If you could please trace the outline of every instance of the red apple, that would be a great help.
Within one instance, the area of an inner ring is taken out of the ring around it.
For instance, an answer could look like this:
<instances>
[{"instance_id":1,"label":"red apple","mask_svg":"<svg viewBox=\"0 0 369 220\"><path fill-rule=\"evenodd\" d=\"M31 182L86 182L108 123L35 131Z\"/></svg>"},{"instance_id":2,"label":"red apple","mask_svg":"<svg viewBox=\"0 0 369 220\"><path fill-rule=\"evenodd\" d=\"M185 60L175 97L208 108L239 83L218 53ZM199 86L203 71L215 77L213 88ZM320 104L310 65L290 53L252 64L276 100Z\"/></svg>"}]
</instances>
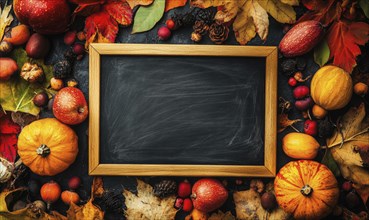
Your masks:
<instances>
[{"instance_id":1,"label":"red apple","mask_svg":"<svg viewBox=\"0 0 369 220\"><path fill-rule=\"evenodd\" d=\"M317 135L318 131L318 125L316 121L310 120L309 119L305 121L304 126L304 132L309 135L313 136Z\"/></svg>"},{"instance_id":2,"label":"red apple","mask_svg":"<svg viewBox=\"0 0 369 220\"><path fill-rule=\"evenodd\" d=\"M204 178L199 180L193 185L191 198L193 203L194 208L203 212L210 212L220 207L224 204L228 197L228 192L220 181L210 178Z\"/></svg>"},{"instance_id":3,"label":"red apple","mask_svg":"<svg viewBox=\"0 0 369 220\"><path fill-rule=\"evenodd\" d=\"M70 22L71 12L68 4L66 0L14 0L13 5L14 11L16 16L21 23L31 26L33 29L35 31L42 34L57 34L65 32L68 28Z\"/></svg>"},{"instance_id":4,"label":"red apple","mask_svg":"<svg viewBox=\"0 0 369 220\"><path fill-rule=\"evenodd\" d=\"M53 112L56 118L62 122L69 125L73 125L78 124L82 122L87 118L88 114L88 108L86 100L81 90L77 88L73 87L65 87L58 92L55 96L53 106Z\"/></svg>"}]
</instances>

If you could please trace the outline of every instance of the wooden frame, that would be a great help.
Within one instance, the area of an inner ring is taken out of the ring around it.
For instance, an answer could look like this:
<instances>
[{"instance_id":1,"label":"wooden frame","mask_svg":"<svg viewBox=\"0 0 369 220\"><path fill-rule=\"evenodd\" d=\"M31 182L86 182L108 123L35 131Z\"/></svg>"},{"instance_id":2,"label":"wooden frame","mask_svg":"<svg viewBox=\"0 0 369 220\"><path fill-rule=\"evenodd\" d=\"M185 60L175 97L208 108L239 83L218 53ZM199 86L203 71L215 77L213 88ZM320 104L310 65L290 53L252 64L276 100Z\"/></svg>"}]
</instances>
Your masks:
<instances>
[{"instance_id":1,"label":"wooden frame","mask_svg":"<svg viewBox=\"0 0 369 220\"><path fill-rule=\"evenodd\" d=\"M90 111L89 120L89 175L115 175L138 176L239 176L262 177L273 177L276 173L276 159L277 115L277 48L273 46L229 46L195 45L130 44L90 44L89 51L89 107ZM99 158L100 124L100 55L137 55L160 56L231 56L262 57L266 57L265 98L264 165L260 166L236 165L183 165L161 164L100 164Z\"/></svg>"}]
</instances>

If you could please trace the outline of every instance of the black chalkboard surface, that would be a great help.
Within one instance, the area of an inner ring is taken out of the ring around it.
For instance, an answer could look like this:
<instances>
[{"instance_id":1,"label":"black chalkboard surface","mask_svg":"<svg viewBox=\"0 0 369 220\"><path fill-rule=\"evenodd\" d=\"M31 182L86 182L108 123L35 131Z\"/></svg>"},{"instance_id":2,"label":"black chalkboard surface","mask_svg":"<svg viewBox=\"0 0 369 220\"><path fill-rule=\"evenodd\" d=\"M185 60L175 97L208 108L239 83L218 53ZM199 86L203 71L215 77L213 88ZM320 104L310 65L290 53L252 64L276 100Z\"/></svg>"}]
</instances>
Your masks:
<instances>
[{"instance_id":1,"label":"black chalkboard surface","mask_svg":"<svg viewBox=\"0 0 369 220\"><path fill-rule=\"evenodd\" d=\"M109 164L113 169L116 165L130 165L130 169L136 165L158 165L159 169L165 166L169 169L178 165L199 165L225 167L259 166L263 167L267 161L266 155L271 154L265 150L266 136L270 138L270 134L268 125L271 113L266 114L266 109L270 110L271 91L267 84L268 70L267 59L261 55L253 57L241 55L228 49L225 56L221 47L206 48L199 53L187 54L178 51L182 48L174 48L175 55L161 51L160 53L130 51L127 55L125 46L122 52L115 50L109 54L110 49L101 52L98 59L89 62L98 62L98 101L91 101L90 105L99 104L90 110L99 109L98 114L91 112L92 120L98 117L99 122L98 131L98 164L103 165ZM96 94L92 87L90 91L90 98L95 99ZM213 50L208 49L216 49L215 56ZM173 46L168 49L173 50Z\"/></svg>"}]
</instances>

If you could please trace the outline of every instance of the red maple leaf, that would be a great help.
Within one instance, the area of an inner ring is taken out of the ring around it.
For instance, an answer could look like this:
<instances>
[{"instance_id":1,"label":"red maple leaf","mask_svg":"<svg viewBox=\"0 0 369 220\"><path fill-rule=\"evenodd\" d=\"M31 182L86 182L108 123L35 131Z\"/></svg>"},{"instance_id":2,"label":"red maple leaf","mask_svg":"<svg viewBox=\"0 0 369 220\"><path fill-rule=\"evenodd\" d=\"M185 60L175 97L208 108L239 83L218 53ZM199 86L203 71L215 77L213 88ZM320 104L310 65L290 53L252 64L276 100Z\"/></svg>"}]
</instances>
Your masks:
<instances>
[{"instance_id":1,"label":"red maple leaf","mask_svg":"<svg viewBox=\"0 0 369 220\"><path fill-rule=\"evenodd\" d=\"M356 65L356 57L362 53L358 45L364 45L368 42L369 38L369 24L362 22L354 22L338 21L334 21L328 31L327 36L327 41L330 51L330 59L333 58L333 64L342 68L348 72L351 73L353 69Z\"/></svg>"},{"instance_id":2,"label":"red maple leaf","mask_svg":"<svg viewBox=\"0 0 369 220\"><path fill-rule=\"evenodd\" d=\"M324 25L329 25L331 22L340 18L342 11L341 4L337 4L339 3L339 1L333 0L321 1L323 0L303 0L302 2L305 7L310 10L303 15L302 15L298 21L298 23L304 21L311 20L315 20L320 22Z\"/></svg>"},{"instance_id":3,"label":"red maple leaf","mask_svg":"<svg viewBox=\"0 0 369 220\"><path fill-rule=\"evenodd\" d=\"M20 126L12 121L9 113L0 117L0 156L6 159L11 162L14 162L16 158L17 148L17 135L21 130Z\"/></svg>"}]
</instances>

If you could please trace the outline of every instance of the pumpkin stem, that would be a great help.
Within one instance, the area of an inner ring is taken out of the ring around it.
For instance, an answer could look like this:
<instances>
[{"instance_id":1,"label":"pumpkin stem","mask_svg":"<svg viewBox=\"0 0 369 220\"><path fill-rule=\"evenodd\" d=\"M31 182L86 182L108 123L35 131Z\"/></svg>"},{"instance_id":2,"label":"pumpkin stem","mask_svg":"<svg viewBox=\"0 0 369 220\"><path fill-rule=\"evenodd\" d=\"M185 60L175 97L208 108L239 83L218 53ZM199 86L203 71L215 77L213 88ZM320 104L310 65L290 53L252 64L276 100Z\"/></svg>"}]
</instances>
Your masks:
<instances>
[{"instance_id":1,"label":"pumpkin stem","mask_svg":"<svg viewBox=\"0 0 369 220\"><path fill-rule=\"evenodd\" d=\"M37 154L43 157L47 157L50 153L50 149L47 145L43 144L41 144L41 146L36 150Z\"/></svg>"},{"instance_id":2,"label":"pumpkin stem","mask_svg":"<svg viewBox=\"0 0 369 220\"><path fill-rule=\"evenodd\" d=\"M312 189L309 185L305 185L301 188L300 192L305 196L309 196L313 191L313 187Z\"/></svg>"}]
</instances>

